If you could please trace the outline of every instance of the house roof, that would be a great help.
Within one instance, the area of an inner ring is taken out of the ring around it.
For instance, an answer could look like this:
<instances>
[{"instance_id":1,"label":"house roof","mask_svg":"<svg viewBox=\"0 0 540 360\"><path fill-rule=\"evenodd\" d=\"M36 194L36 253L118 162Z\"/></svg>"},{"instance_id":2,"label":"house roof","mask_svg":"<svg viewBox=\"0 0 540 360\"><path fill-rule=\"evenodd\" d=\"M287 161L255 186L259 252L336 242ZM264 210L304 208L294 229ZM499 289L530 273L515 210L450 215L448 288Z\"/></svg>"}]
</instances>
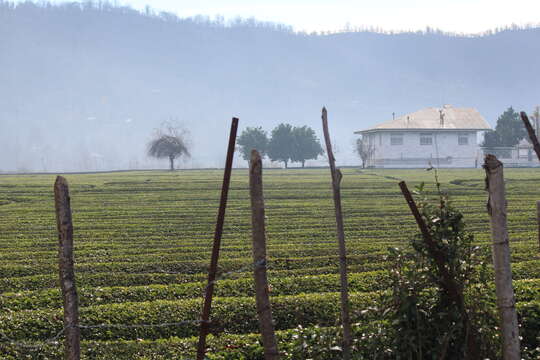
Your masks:
<instances>
[{"instance_id":1,"label":"house roof","mask_svg":"<svg viewBox=\"0 0 540 360\"><path fill-rule=\"evenodd\" d=\"M354 132L358 134L367 132L371 132L379 130L440 130L491 130L491 127L477 110L473 108L455 108L449 105L444 105L443 108L439 108L431 107L419 110L415 112L398 117L393 120L387 121L368 129Z\"/></svg>"}]
</instances>

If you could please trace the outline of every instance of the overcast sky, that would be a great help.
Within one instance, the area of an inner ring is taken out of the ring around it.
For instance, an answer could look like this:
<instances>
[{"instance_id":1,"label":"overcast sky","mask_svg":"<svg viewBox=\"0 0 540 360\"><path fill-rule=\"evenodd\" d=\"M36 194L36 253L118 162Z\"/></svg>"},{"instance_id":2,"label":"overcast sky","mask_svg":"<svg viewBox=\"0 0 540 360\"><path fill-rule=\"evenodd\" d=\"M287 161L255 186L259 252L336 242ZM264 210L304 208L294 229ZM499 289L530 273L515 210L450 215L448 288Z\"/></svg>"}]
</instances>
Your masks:
<instances>
[{"instance_id":1,"label":"overcast sky","mask_svg":"<svg viewBox=\"0 0 540 360\"><path fill-rule=\"evenodd\" d=\"M236 17L254 17L260 20L272 21L292 25L296 30L313 31L337 31L343 29L348 22L353 27L377 27L386 30L413 30L424 29L428 26L448 31L462 33L476 33L502 26L513 24L540 24L540 0L325 0L170 0L116 0L120 4L129 5L142 10L148 3L153 9L172 12L182 17L205 15L212 17L219 14L228 19ZM62 2L62 0L52 0L52 2Z\"/></svg>"}]
</instances>

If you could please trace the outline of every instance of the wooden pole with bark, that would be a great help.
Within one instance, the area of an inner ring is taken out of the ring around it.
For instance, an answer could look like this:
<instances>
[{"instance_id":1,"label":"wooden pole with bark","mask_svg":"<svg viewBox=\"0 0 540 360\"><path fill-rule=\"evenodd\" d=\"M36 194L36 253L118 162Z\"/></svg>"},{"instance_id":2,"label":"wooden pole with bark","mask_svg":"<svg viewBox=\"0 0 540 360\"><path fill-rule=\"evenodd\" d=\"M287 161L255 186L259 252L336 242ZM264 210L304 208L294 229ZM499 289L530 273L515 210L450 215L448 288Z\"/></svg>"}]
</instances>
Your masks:
<instances>
[{"instance_id":1,"label":"wooden pole with bark","mask_svg":"<svg viewBox=\"0 0 540 360\"><path fill-rule=\"evenodd\" d=\"M332 181L333 195L335 210L337 236L339 248L339 261L340 273L341 295L341 317L343 329L343 358L346 360L351 358L352 333L350 321L347 270L346 249L343 220L341 201L340 188L342 174L340 170L336 169L330 136L328 128L327 111L325 107L322 108L322 123L326 146Z\"/></svg>"},{"instance_id":2,"label":"wooden pole with bark","mask_svg":"<svg viewBox=\"0 0 540 360\"><path fill-rule=\"evenodd\" d=\"M214 236L214 240L211 257L211 261L208 276L208 282L205 291L205 297L201 315L201 320L198 345L197 350L197 360L203 360L206 352L206 338L209 331L209 321L213 294L217 271L220 247L222 235L229 188L232 169L233 159L235 148L237 131L239 119L233 117L231 126L227 154L221 193L220 204L218 212Z\"/></svg>"},{"instance_id":3,"label":"wooden pole with bark","mask_svg":"<svg viewBox=\"0 0 540 360\"><path fill-rule=\"evenodd\" d=\"M73 248L73 232L72 217L68 184L65 178L57 176L54 186L54 195L59 245L59 276L63 299L65 342L64 357L67 360L76 360L80 359L80 333L79 322L78 299L75 283Z\"/></svg>"},{"instance_id":4,"label":"wooden pole with bark","mask_svg":"<svg viewBox=\"0 0 540 360\"><path fill-rule=\"evenodd\" d=\"M540 162L540 144L538 140L534 130L530 122L526 113L525 112L521 112L520 114L523 122L528 133L530 139L533 145L535 151Z\"/></svg>"},{"instance_id":5,"label":"wooden pole with bark","mask_svg":"<svg viewBox=\"0 0 540 360\"><path fill-rule=\"evenodd\" d=\"M505 188L503 172L503 164L493 155L489 154L485 156L484 167L486 174L486 189L488 193L487 209L490 216L492 239L493 262L494 266L497 303L500 315L501 327L503 342L503 347L502 351L504 360L520 360L520 344L515 299L512 283L511 263L510 254L509 237L507 227L507 207L505 195Z\"/></svg>"},{"instance_id":6,"label":"wooden pole with bark","mask_svg":"<svg viewBox=\"0 0 540 360\"><path fill-rule=\"evenodd\" d=\"M272 312L269 297L269 291L267 278L266 257L265 213L262 180L262 163L260 155L256 150L252 150L250 165L250 192L252 215L252 230L254 273L257 310L264 349L265 360L277 360L279 356L272 317Z\"/></svg>"}]
</instances>

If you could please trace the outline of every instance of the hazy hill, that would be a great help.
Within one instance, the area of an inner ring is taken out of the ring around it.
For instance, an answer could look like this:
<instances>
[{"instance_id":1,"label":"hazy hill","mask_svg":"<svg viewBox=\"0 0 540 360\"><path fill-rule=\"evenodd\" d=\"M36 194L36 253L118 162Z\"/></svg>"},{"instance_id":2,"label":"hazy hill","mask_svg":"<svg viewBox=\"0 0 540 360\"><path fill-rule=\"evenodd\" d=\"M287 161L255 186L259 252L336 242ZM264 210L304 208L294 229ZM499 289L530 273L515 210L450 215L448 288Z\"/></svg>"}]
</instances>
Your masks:
<instances>
[{"instance_id":1,"label":"hazy hill","mask_svg":"<svg viewBox=\"0 0 540 360\"><path fill-rule=\"evenodd\" d=\"M162 121L173 118L182 121L191 132L193 158L183 166L222 166L230 117L239 115L242 128L248 125L261 125L269 129L280 122L311 125L320 135L320 107L328 106L332 133L338 143L338 160L350 163L358 162L352 153L353 131L390 119L392 112L399 114L445 103L475 107L492 123L509 106L529 111L540 102L540 29L511 29L479 37L458 37L435 32L390 34L359 32L324 35L296 34L284 27L252 21L239 22L232 26L201 20L181 20L169 14L142 14L130 9L101 5L38 6L28 3L16 6L0 1L0 170L79 170L155 167L162 165L145 157L145 145L152 132Z\"/></svg>"}]
</instances>

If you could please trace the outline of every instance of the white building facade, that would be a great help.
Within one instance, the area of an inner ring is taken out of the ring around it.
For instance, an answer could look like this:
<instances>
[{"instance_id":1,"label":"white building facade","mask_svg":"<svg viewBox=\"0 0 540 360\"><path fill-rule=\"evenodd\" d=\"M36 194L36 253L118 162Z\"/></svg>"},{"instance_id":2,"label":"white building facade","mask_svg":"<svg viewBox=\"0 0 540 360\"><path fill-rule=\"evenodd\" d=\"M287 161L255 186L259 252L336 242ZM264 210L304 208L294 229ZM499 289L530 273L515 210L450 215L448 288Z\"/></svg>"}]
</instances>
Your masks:
<instances>
[{"instance_id":1,"label":"white building facade","mask_svg":"<svg viewBox=\"0 0 540 360\"><path fill-rule=\"evenodd\" d=\"M468 108L455 108L449 105L440 108L426 108L413 113L402 116L369 129L354 132L362 136L365 150L368 155L365 162L365 167L386 168L424 168L430 165L443 168L448 167L477 167L482 153L478 144L478 133L492 129L476 109Z\"/></svg>"}]
</instances>

